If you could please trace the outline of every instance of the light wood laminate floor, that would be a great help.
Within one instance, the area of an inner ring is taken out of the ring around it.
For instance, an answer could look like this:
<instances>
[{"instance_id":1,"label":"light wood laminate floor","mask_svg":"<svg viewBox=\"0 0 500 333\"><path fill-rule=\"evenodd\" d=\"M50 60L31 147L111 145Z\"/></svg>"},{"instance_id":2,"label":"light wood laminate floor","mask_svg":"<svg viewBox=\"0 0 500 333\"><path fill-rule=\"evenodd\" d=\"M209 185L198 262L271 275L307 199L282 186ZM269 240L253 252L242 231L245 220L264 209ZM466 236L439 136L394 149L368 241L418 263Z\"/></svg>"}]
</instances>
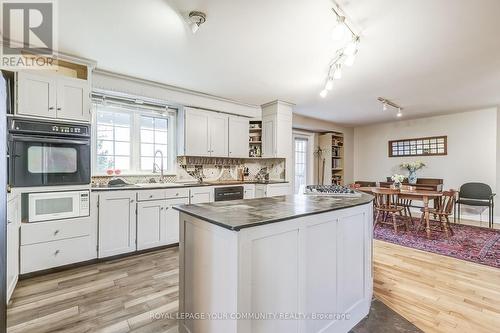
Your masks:
<instances>
[{"instance_id":1,"label":"light wood laminate floor","mask_svg":"<svg viewBox=\"0 0 500 333\"><path fill-rule=\"evenodd\" d=\"M112 261L100 263L19 281L8 308L8 333L28 332L33 333L56 332L167 332L176 331L176 321L169 319L151 320L151 313L175 313L178 309L178 247Z\"/></svg>"},{"instance_id":2,"label":"light wood laminate floor","mask_svg":"<svg viewBox=\"0 0 500 333\"><path fill-rule=\"evenodd\" d=\"M425 332L500 332L500 269L490 267L396 245L374 240L374 293L377 298ZM467 224L476 224L471 221L461 221Z\"/></svg>"},{"instance_id":3,"label":"light wood laminate floor","mask_svg":"<svg viewBox=\"0 0 500 333\"><path fill-rule=\"evenodd\" d=\"M156 332L176 332L175 320L151 320L151 313L175 313L178 307L178 248L171 248L118 260L91 265L20 281L8 309L8 332ZM500 270L447 257L374 240L374 280L375 296L387 305L426 332L496 332L500 326Z\"/></svg>"}]
</instances>

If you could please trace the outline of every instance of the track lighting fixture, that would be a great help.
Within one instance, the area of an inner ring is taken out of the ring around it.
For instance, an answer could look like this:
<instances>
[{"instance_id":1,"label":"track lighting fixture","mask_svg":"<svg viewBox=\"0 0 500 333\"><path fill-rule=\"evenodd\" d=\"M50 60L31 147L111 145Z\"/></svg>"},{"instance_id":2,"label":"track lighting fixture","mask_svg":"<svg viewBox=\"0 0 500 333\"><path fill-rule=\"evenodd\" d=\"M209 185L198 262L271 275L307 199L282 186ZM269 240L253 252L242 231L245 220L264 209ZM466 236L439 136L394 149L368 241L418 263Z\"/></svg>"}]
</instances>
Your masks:
<instances>
[{"instance_id":1,"label":"track lighting fixture","mask_svg":"<svg viewBox=\"0 0 500 333\"><path fill-rule=\"evenodd\" d=\"M342 68L344 64L349 67L353 65L357 55L360 41L359 34L355 33L351 25L347 21L346 16L338 4L335 3L335 7L331 9L336 16L337 23L332 34L333 40L342 41L348 40L347 44L338 50L334 59L330 63L327 78L324 89L320 93L321 97L325 98L330 90L332 90L333 86L332 78L338 81L342 76Z\"/></svg>"},{"instance_id":2,"label":"track lighting fixture","mask_svg":"<svg viewBox=\"0 0 500 333\"><path fill-rule=\"evenodd\" d=\"M391 107L397 110L396 117L400 118L401 117L403 116L402 109L403 111L403 108L395 103L387 99L379 96L377 100L382 103L382 109L383 111L387 111L389 107Z\"/></svg>"}]
</instances>

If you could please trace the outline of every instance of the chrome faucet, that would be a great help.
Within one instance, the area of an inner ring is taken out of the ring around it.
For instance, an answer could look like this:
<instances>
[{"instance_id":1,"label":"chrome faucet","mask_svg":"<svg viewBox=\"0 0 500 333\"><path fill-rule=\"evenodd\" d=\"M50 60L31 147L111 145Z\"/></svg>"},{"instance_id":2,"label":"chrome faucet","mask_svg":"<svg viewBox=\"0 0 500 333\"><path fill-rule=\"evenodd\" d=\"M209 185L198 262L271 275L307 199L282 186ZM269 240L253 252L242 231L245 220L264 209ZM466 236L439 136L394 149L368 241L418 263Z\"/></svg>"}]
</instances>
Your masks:
<instances>
[{"instance_id":1,"label":"chrome faucet","mask_svg":"<svg viewBox=\"0 0 500 333\"><path fill-rule=\"evenodd\" d=\"M158 171L158 165L156 162L156 157L158 154L159 153L161 158L160 165L160 181L163 181L164 177L164 156L161 150L157 150L155 153L153 161L153 173L157 173Z\"/></svg>"}]
</instances>

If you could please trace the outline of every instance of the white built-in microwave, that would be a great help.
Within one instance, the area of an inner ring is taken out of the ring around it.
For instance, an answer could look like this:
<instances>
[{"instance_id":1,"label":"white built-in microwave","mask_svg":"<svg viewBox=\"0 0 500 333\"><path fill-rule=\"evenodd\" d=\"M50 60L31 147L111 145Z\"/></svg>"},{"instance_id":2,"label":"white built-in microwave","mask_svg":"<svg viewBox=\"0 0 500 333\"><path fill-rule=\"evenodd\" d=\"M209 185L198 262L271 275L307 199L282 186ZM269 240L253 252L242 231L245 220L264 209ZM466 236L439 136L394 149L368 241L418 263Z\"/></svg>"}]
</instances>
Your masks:
<instances>
[{"instance_id":1,"label":"white built-in microwave","mask_svg":"<svg viewBox=\"0 0 500 333\"><path fill-rule=\"evenodd\" d=\"M41 193L28 193L28 217L27 222L38 222L51 220L66 219L80 217L89 216L90 210L89 208L90 190L84 190L80 191L45 192Z\"/></svg>"}]
</instances>

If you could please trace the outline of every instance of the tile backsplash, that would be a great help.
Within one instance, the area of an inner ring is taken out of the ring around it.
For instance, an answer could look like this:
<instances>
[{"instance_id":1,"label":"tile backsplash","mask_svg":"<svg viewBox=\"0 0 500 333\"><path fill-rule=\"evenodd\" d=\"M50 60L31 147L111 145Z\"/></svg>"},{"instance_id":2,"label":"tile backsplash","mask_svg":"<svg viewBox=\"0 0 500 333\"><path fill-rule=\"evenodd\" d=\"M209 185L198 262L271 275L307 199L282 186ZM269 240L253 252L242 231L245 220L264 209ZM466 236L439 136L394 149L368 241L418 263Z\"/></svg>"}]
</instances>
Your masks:
<instances>
[{"instance_id":1,"label":"tile backsplash","mask_svg":"<svg viewBox=\"0 0 500 333\"><path fill-rule=\"evenodd\" d=\"M186 182L196 181L196 179L189 174L196 168L202 172L205 181L219 181L238 180L238 170L242 168L248 168L248 176L245 176L245 180L251 181L256 179L257 173L263 168L267 168L270 180L284 180L286 172L285 167L285 158L263 159L245 159L205 157L177 157L176 175L165 175L165 182L185 181ZM160 174L154 174L152 175L123 175L117 176L131 183L139 183L160 182ZM92 176L92 184L96 186L101 185L105 185L113 176Z\"/></svg>"}]
</instances>

